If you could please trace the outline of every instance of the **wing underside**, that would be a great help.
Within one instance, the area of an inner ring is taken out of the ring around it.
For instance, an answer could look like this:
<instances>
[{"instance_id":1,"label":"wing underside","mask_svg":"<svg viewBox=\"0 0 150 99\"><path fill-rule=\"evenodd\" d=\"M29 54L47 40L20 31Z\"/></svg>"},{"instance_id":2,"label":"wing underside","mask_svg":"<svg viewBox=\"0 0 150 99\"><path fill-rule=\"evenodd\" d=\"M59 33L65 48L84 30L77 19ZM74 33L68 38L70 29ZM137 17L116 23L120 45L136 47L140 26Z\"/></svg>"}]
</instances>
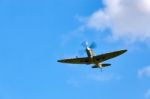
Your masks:
<instances>
[{"instance_id":1,"label":"wing underside","mask_svg":"<svg viewBox=\"0 0 150 99\"><path fill-rule=\"evenodd\" d=\"M66 59L58 60L58 62L66 63L77 64L90 64L89 58L87 57L83 57L85 58L74 58Z\"/></svg>"},{"instance_id":2,"label":"wing underside","mask_svg":"<svg viewBox=\"0 0 150 99\"><path fill-rule=\"evenodd\" d=\"M120 50L118 51L112 52L104 54L98 55L93 57L96 61L101 62L105 61L120 55L127 51L128 50Z\"/></svg>"}]
</instances>

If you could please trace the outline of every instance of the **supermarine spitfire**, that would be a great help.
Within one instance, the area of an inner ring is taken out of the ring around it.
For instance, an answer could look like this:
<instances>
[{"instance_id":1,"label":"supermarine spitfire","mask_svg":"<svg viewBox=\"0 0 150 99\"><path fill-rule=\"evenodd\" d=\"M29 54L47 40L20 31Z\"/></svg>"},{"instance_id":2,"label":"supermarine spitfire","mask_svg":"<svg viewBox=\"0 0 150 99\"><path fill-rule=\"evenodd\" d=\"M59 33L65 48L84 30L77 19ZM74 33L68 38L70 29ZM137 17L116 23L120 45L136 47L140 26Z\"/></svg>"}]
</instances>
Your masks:
<instances>
[{"instance_id":1,"label":"supermarine spitfire","mask_svg":"<svg viewBox=\"0 0 150 99\"><path fill-rule=\"evenodd\" d=\"M85 64L90 65L88 64L93 64L95 65L91 67L94 68L99 68L103 69L101 68L109 66L112 64L106 63L102 63L105 61L111 59L120 55L126 52L127 51L126 49L122 50L120 50L112 52L102 54L98 55L95 55L92 49L97 46L95 45L97 44L93 43L89 46L88 47L88 42L84 42L84 43L81 44L85 47L86 54L87 52L87 57L83 57L77 58L79 57L73 58L71 58L58 60L58 62L64 63L75 64Z\"/></svg>"}]
</instances>

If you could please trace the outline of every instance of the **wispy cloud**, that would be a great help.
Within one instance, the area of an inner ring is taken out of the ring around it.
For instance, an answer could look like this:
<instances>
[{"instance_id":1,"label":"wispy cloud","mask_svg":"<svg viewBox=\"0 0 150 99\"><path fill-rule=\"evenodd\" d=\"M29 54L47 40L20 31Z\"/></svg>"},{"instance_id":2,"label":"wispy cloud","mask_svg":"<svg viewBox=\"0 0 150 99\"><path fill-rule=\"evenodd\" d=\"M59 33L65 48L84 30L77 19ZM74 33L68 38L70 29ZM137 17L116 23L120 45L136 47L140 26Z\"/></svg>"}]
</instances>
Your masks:
<instances>
[{"instance_id":1,"label":"wispy cloud","mask_svg":"<svg viewBox=\"0 0 150 99\"><path fill-rule=\"evenodd\" d=\"M83 74L81 77L81 74L78 78L74 77L69 78L71 79L66 80L66 84L73 87L79 87L87 85L91 83L91 82L94 83L101 83L99 82L104 83L111 83L113 81L117 81L121 79L122 77L118 75L110 73L90 73L86 74Z\"/></svg>"},{"instance_id":2,"label":"wispy cloud","mask_svg":"<svg viewBox=\"0 0 150 99\"><path fill-rule=\"evenodd\" d=\"M138 70L138 76L140 77L144 77L145 76L150 77L150 66L148 66L143 68L142 68Z\"/></svg>"},{"instance_id":3,"label":"wispy cloud","mask_svg":"<svg viewBox=\"0 0 150 99\"><path fill-rule=\"evenodd\" d=\"M112 32L111 37L112 38L116 40L124 39L124 40L132 42L140 41L141 42L147 42L150 38L150 23L149 25L150 19L150 0L103 0L105 7L104 9L100 9L94 12L90 17L86 18L85 26L96 30L111 29Z\"/></svg>"},{"instance_id":4,"label":"wispy cloud","mask_svg":"<svg viewBox=\"0 0 150 99\"><path fill-rule=\"evenodd\" d=\"M66 34L65 32L63 35L62 34L60 40L61 38L61 46L64 46L68 44L71 40L75 39L84 38L84 33L83 35L84 27L80 27L78 28L73 31Z\"/></svg>"},{"instance_id":5,"label":"wispy cloud","mask_svg":"<svg viewBox=\"0 0 150 99\"><path fill-rule=\"evenodd\" d=\"M112 74L91 74L87 76L87 79L94 81L101 82L107 82L113 80L117 80L121 79L121 76L116 75Z\"/></svg>"},{"instance_id":6,"label":"wispy cloud","mask_svg":"<svg viewBox=\"0 0 150 99\"><path fill-rule=\"evenodd\" d=\"M150 89L146 92L145 97L146 99L150 99Z\"/></svg>"}]
</instances>

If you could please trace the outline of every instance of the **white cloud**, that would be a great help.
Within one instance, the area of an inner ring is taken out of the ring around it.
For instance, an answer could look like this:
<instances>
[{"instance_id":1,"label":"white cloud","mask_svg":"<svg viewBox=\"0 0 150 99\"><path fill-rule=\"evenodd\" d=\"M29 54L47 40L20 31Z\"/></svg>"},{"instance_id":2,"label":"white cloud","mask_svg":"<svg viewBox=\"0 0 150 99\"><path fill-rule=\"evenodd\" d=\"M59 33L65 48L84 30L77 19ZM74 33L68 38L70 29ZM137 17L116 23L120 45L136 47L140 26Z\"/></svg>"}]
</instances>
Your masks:
<instances>
[{"instance_id":1,"label":"white cloud","mask_svg":"<svg viewBox=\"0 0 150 99\"><path fill-rule=\"evenodd\" d=\"M150 77L150 66L143 68L138 70L138 73L139 77L144 77L145 76Z\"/></svg>"},{"instance_id":2,"label":"white cloud","mask_svg":"<svg viewBox=\"0 0 150 99\"><path fill-rule=\"evenodd\" d=\"M145 95L146 99L150 99L150 88L146 93Z\"/></svg>"},{"instance_id":3,"label":"white cloud","mask_svg":"<svg viewBox=\"0 0 150 99\"><path fill-rule=\"evenodd\" d=\"M116 40L124 39L128 41L130 41L129 40L133 42L138 41L142 42L149 41L150 37L150 0L103 0L105 7L104 9L100 9L97 11L96 11L87 19L85 27L92 28L96 30L102 30L108 28L110 28L112 32L111 37Z\"/></svg>"},{"instance_id":4,"label":"white cloud","mask_svg":"<svg viewBox=\"0 0 150 99\"><path fill-rule=\"evenodd\" d=\"M87 27L93 28L97 30L101 29L105 29L104 28L109 26L109 19L107 15L102 11L98 10L100 11L95 12L91 17L92 18L89 18L87 23ZM102 20L99 20L100 19Z\"/></svg>"}]
</instances>

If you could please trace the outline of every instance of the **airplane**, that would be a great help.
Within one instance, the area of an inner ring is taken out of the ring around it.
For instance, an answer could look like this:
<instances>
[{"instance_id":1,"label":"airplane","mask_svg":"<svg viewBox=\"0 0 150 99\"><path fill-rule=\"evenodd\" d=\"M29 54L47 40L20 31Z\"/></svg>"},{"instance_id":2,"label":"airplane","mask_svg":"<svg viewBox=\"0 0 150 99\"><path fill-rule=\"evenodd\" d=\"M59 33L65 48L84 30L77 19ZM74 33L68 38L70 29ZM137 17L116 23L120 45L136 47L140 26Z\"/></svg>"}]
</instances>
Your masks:
<instances>
[{"instance_id":1,"label":"airplane","mask_svg":"<svg viewBox=\"0 0 150 99\"><path fill-rule=\"evenodd\" d=\"M70 58L57 60L57 62L65 63L74 64L86 64L88 65L93 64L95 65L91 67L94 68L100 68L102 69L104 67L111 66L111 64L107 63L102 63L105 61L111 59L120 55L126 52L127 51L126 49L120 50L115 51L102 54L98 55L95 55L95 54L92 49L93 48L96 46L95 43L92 43L89 47L87 42L86 42L82 45L86 47L85 49L87 56L88 57L80 57L80 58L78 57L74 58Z\"/></svg>"}]
</instances>

